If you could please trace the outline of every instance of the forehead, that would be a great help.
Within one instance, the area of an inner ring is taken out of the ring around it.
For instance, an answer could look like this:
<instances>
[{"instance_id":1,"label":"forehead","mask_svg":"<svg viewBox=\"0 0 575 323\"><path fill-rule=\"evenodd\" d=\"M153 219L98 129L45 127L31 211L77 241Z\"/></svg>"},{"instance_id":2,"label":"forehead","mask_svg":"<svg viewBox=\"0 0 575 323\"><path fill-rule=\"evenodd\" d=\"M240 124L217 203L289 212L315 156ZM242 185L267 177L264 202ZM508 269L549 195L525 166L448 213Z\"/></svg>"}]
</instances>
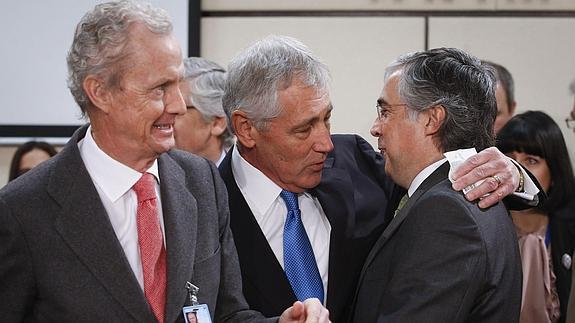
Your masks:
<instances>
[{"instance_id":1,"label":"forehead","mask_svg":"<svg viewBox=\"0 0 575 323\"><path fill-rule=\"evenodd\" d=\"M399 99L399 95L398 88L399 83L401 74L401 70L396 70L388 76L384 82L384 86L381 92L379 101L384 101L379 103L384 103L391 104L390 100L391 101ZM392 102L395 103L397 102Z\"/></svg>"},{"instance_id":2,"label":"forehead","mask_svg":"<svg viewBox=\"0 0 575 323\"><path fill-rule=\"evenodd\" d=\"M137 71L150 74L157 76L159 72L164 71L168 73L177 73L179 78L183 73L183 68L181 50L179 45L175 37L172 33L164 34L157 34L150 31L141 23L135 23L130 29L129 41L126 48L128 54L127 61L131 71Z\"/></svg>"},{"instance_id":3,"label":"forehead","mask_svg":"<svg viewBox=\"0 0 575 323\"><path fill-rule=\"evenodd\" d=\"M304 118L307 113L319 113L325 110L331 110L331 104L329 92L327 89L319 89L315 87L306 85L301 82L296 80L286 89L278 91L278 100L283 109L282 115L287 115L297 119Z\"/></svg>"}]
</instances>

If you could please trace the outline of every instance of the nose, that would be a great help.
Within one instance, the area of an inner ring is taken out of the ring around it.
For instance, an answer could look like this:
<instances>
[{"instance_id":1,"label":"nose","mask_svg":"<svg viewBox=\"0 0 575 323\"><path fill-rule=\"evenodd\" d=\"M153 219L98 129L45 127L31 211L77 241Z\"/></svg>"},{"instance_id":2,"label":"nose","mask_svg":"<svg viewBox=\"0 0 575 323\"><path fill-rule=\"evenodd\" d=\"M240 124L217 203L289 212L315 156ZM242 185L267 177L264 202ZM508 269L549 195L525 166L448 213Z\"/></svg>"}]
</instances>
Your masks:
<instances>
[{"instance_id":1,"label":"nose","mask_svg":"<svg viewBox=\"0 0 575 323\"><path fill-rule=\"evenodd\" d=\"M318 132L318 137L313 147L315 151L323 153L328 153L333 150L334 146L332 141L331 139L331 135L329 129L330 128L325 127L319 134Z\"/></svg>"},{"instance_id":2,"label":"nose","mask_svg":"<svg viewBox=\"0 0 575 323\"><path fill-rule=\"evenodd\" d=\"M380 137L381 135L380 122L378 118L376 118L370 130L371 135L375 137Z\"/></svg>"},{"instance_id":3,"label":"nose","mask_svg":"<svg viewBox=\"0 0 575 323\"><path fill-rule=\"evenodd\" d=\"M184 99L180 90L178 86L175 86L166 98L165 102L166 112L170 114L180 115L184 115L186 111L186 105Z\"/></svg>"}]
</instances>

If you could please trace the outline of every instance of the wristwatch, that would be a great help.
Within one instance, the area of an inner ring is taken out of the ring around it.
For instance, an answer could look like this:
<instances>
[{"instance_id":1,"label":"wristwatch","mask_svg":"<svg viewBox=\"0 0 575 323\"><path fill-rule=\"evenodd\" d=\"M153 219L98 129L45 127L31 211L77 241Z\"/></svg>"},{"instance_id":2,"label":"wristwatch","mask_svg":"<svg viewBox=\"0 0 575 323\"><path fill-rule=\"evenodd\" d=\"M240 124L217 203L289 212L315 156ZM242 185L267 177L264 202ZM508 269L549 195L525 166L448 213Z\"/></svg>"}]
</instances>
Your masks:
<instances>
[{"instance_id":1,"label":"wristwatch","mask_svg":"<svg viewBox=\"0 0 575 323\"><path fill-rule=\"evenodd\" d=\"M515 192L520 193L524 193L525 191L525 180L523 172L520 168L520 166L516 165L517 168L519 172L519 184Z\"/></svg>"}]
</instances>

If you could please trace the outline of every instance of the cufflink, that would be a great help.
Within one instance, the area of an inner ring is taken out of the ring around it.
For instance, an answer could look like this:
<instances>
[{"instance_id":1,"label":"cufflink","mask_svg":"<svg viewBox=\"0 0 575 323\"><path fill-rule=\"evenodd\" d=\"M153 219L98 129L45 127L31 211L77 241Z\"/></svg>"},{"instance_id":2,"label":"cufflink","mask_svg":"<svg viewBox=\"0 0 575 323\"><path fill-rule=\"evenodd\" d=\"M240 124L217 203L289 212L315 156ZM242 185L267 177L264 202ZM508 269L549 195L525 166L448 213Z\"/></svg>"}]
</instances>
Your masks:
<instances>
[{"instance_id":1,"label":"cufflink","mask_svg":"<svg viewBox=\"0 0 575 323\"><path fill-rule=\"evenodd\" d=\"M562 264L567 270L571 269L572 261L572 260L571 256L567 254L563 254L562 258L561 259Z\"/></svg>"}]
</instances>

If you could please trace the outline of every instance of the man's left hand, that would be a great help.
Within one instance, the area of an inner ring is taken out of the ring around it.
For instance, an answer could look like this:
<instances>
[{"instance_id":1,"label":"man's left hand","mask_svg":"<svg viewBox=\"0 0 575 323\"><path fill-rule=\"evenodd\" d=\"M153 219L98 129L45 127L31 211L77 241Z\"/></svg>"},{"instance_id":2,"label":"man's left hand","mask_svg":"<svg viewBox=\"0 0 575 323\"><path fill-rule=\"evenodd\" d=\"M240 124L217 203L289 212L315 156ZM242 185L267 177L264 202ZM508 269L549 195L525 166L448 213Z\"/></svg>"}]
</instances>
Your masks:
<instances>
[{"instance_id":1,"label":"man's left hand","mask_svg":"<svg viewBox=\"0 0 575 323\"><path fill-rule=\"evenodd\" d=\"M299 301L294 302L293 306L289 308L284 311L279 319L279 323L330 323L328 310L321 304L317 298L311 298L304 301L303 303Z\"/></svg>"},{"instance_id":2,"label":"man's left hand","mask_svg":"<svg viewBox=\"0 0 575 323\"><path fill-rule=\"evenodd\" d=\"M453 174L455 181L452 185L453 189L459 191L466 187L475 183L480 180L484 180L482 184L470 191L465 196L470 202L481 198L478 204L480 208L486 208L491 206L502 200L506 196L511 194L515 191L519 184L519 172L516 166L502 153L496 147L490 147L469 158L456 169Z\"/></svg>"}]
</instances>

